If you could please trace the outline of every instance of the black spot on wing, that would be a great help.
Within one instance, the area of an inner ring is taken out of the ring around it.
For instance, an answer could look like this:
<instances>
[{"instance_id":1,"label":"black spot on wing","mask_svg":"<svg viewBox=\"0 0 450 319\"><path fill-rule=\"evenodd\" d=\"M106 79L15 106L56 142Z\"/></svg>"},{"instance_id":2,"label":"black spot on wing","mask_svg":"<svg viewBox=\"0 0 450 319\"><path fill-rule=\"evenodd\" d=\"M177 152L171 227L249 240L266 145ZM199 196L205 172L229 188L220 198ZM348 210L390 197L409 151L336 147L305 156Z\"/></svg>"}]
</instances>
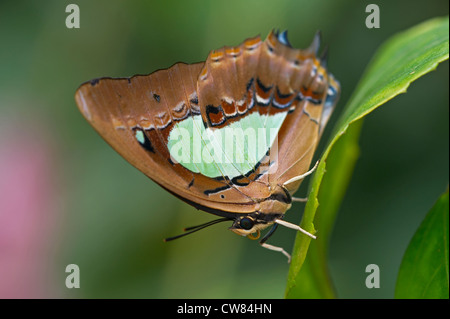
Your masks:
<instances>
[{"instance_id":1,"label":"black spot on wing","mask_svg":"<svg viewBox=\"0 0 450 319\"><path fill-rule=\"evenodd\" d=\"M245 177L241 175L236 177L231 180L232 183L237 186L247 186L252 182L248 177L246 173ZM249 172L252 173L252 171Z\"/></svg>"},{"instance_id":2,"label":"black spot on wing","mask_svg":"<svg viewBox=\"0 0 450 319\"><path fill-rule=\"evenodd\" d=\"M284 193L278 193L272 194L269 198L269 199L274 200L276 200L283 203L288 203L286 204L292 203L292 197L288 191L283 187L282 190L283 188Z\"/></svg>"},{"instance_id":3,"label":"black spot on wing","mask_svg":"<svg viewBox=\"0 0 450 319\"><path fill-rule=\"evenodd\" d=\"M196 97L190 100L190 103L197 105L198 105L198 98L196 95Z\"/></svg>"},{"instance_id":4,"label":"black spot on wing","mask_svg":"<svg viewBox=\"0 0 450 319\"><path fill-rule=\"evenodd\" d=\"M246 88L247 92L248 90L249 92L252 87L253 86L254 78L251 78L247 84Z\"/></svg>"},{"instance_id":5,"label":"black spot on wing","mask_svg":"<svg viewBox=\"0 0 450 319\"><path fill-rule=\"evenodd\" d=\"M100 78L97 78L90 81L91 86L94 86L98 84L100 80Z\"/></svg>"},{"instance_id":6,"label":"black spot on wing","mask_svg":"<svg viewBox=\"0 0 450 319\"><path fill-rule=\"evenodd\" d=\"M225 115L221 105L220 105L216 107L212 105L207 105L206 108L206 115L210 126L215 126L223 124L226 120L227 119ZM210 116L211 114L218 115L216 114L221 114L222 119L218 122L212 122Z\"/></svg>"},{"instance_id":7,"label":"black spot on wing","mask_svg":"<svg viewBox=\"0 0 450 319\"><path fill-rule=\"evenodd\" d=\"M273 85L271 86L266 86L261 82L259 78L257 78L257 84L260 89L265 93L267 93L272 89Z\"/></svg>"},{"instance_id":8,"label":"black spot on wing","mask_svg":"<svg viewBox=\"0 0 450 319\"><path fill-rule=\"evenodd\" d=\"M276 89L277 95L280 99L288 99L288 98L290 99L292 97L293 93L289 93L285 94L281 93L277 85Z\"/></svg>"},{"instance_id":9,"label":"black spot on wing","mask_svg":"<svg viewBox=\"0 0 450 319\"><path fill-rule=\"evenodd\" d=\"M225 190L230 188L232 186L228 185L224 185L226 186L215 188L217 189L208 190L204 191L204 194L209 196L210 194L214 194Z\"/></svg>"},{"instance_id":10,"label":"black spot on wing","mask_svg":"<svg viewBox=\"0 0 450 319\"><path fill-rule=\"evenodd\" d=\"M141 146L142 147L146 150L150 152L155 153L155 151L152 144L150 140L143 130L138 128L133 129L133 130L136 139ZM139 139L138 137L139 135Z\"/></svg>"}]
</instances>

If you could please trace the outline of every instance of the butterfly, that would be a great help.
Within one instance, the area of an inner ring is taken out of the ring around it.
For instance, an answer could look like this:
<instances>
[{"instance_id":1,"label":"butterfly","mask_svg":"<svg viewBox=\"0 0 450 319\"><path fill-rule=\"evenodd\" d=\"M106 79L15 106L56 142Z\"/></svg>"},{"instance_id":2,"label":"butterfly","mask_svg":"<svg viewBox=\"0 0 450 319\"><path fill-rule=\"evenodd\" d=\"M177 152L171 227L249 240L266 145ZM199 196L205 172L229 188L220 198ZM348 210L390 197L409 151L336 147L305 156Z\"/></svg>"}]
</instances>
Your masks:
<instances>
[{"instance_id":1,"label":"butterfly","mask_svg":"<svg viewBox=\"0 0 450 319\"><path fill-rule=\"evenodd\" d=\"M191 64L177 63L169 68L156 71L148 75L138 75L127 78L98 78L82 84L77 91L75 97L79 109L85 118L110 145L130 163L166 190L196 208L221 217L204 224L184 229L186 233L166 239L172 240L220 222L231 221L231 231L251 239L259 239L261 230L272 227L259 242L263 247L283 253L290 261L290 256L283 248L268 244L267 240L280 225L298 230L311 237L315 236L296 225L282 220L293 201L303 201L293 196L304 178L313 172L315 167L309 169L316 148L325 126L338 100L340 92L339 82L328 72L326 63L327 49L319 59L320 31L316 34L310 46L303 50L293 48L287 39L287 31L281 32L273 30L264 41L259 37L249 38L238 46L221 48L210 52L205 62Z\"/></svg>"}]
</instances>

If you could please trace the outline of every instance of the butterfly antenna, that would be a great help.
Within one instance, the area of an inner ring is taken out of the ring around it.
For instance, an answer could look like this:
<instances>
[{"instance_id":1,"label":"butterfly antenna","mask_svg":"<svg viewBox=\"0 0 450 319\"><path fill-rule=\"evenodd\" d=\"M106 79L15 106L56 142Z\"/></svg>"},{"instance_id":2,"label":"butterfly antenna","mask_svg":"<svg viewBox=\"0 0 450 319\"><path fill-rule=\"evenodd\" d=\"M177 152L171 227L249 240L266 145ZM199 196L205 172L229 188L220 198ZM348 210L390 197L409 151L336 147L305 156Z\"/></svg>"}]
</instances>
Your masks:
<instances>
[{"instance_id":1,"label":"butterfly antenna","mask_svg":"<svg viewBox=\"0 0 450 319\"><path fill-rule=\"evenodd\" d=\"M172 240L180 238L198 231L205 228L221 222L227 221L231 220L228 218L222 218L214 220L199 225L185 228L184 229L185 233L164 239L165 242L172 241Z\"/></svg>"}]
</instances>

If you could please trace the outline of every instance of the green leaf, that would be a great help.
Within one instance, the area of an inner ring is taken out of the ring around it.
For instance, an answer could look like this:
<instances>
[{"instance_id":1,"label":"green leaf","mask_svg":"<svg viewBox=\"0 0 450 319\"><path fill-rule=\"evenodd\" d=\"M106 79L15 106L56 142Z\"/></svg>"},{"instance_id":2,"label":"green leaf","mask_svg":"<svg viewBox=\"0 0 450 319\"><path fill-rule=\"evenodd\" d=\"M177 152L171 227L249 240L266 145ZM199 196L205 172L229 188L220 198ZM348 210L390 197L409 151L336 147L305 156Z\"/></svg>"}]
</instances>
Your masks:
<instances>
[{"instance_id":1,"label":"green leaf","mask_svg":"<svg viewBox=\"0 0 450 319\"><path fill-rule=\"evenodd\" d=\"M308 257L305 262L297 280L301 285L301 289L297 290L296 298L334 298L335 294L327 267L327 257L328 245L336 214L343 198L352 174L354 167L359 156L359 150L358 141L363 120L359 121L351 125L347 131L336 143L330 153L327 160L327 170L322 182L320 189L319 199L320 205L317 209L317 213L314 222L318 230L318 239L312 242Z\"/></svg>"},{"instance_id":2,"label":"green leaf","mask_svg":"<svg viewBox=\"0 0 450 319\"><path fill-rule=\"evenodd\" d=\"M397 280L395 295L396 298L449 298L449 194L447 190L438 200L422 222L412 239L404 255Z\"/></svg>"},{"instance_id":3,"label":"green leaf","mask_svg":"<svg viewBox=\"0 0 450 319\"><path fill-rule=\"evenodd\" d=\"M359 134L359 129L363 117L399 94L405 93L411 82L436 68L439 63L449 58L449 24L448 17L429 20L394 36L387 40L376 53L358 86L349 101L335 127L329 143L321 157L321 161L311 181L309 197L300 226L309 231L314 231L316 223L318 240L312 245L306 268L302 269L311 242L310 238L301 234L297 234L285 294L285 298L334 298L334 292L327 268L326 259L329 239L337 211L352 173L358 152L357 142Z\"/></svg>"}]
</instances>

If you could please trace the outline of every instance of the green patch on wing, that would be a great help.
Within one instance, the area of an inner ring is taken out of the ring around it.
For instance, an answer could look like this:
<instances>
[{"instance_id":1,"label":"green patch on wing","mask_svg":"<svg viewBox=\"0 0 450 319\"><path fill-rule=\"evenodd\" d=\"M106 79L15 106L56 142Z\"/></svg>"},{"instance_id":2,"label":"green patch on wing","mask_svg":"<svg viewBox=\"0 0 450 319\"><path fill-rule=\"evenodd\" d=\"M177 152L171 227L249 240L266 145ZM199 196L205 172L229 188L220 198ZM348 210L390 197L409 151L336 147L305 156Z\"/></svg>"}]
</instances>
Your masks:
<instances>
[{"instance_id":1,"label":"green patch on wing","mask_svg":"<svg viewBox=\"0 0 450 319\"><path fill-rule=\"evenodd\" d=\"M222 128L205 128L201 116L197 115L176 123L168 138L168 148L174 162L179 163L192 172L199 173L211 178L226 176L232 178L244 175L252 171L263 158L271 146L275 143L278 132L286 116L286 112L276 114L267 117L254 112Z\"/></svg>"}]
</instances>

